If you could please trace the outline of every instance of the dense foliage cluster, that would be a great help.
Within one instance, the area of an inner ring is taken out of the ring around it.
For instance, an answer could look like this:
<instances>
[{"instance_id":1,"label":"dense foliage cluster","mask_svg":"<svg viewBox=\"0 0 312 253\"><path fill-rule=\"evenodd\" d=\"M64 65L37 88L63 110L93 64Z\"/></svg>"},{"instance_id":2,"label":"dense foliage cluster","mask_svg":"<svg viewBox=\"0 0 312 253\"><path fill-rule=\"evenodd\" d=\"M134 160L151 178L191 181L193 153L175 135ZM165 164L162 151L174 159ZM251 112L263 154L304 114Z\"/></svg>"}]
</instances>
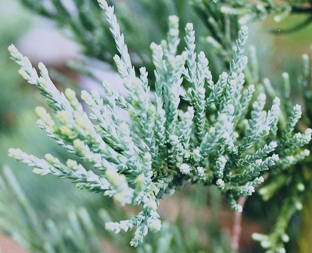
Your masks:
<instances>
[{"instance_id":1,"label":"dense foliage cluster","mask_svg":"<svg viewBox=\"0 0 312 253\"><path fill-rule=\"evenodd\" d=\"M285 252L284 244L289 241L288 228L295 214L302 209L311 189L311 143L311 74L309 57L305 54L302 59L302 72L298 79L303 110L292 102L292 84L288 73L283 73L281 85L262 78L257 61L255 47L251 46L248 54L249 60L243 55L247 37L247 28L241 26L273 15L276 23L294 13L311 13L311 5L306 1L260 1L196 0L124 1L115 4L118 23L112 8L101 2L105 15L96 0L50 0L44 1L20 0L30 9L54 21L81 46L84 55L106 62L118 70L127 91L127 96L120 95L111 84L103 83L103 91L82 92L80 100L72 90L66 90L64 94L56 89L43 65L39 65L40 74L31 66L29 59L23 56L12 46L10 50L13 58L21 67L20 73L29 82L38 88L47 99L51 110L40 107L36 109L39 118L38 123L58 144L77 156L70 155L71 159L63 163L63 154L57 158L47 154L44 160L15 149L10 150L11 156L35 168L34 172L41 175L52 174L59 177L70 179L80 188L103 193L123 205L137 206L136 210L142 207L142 211L128 220L114 222L103 209L99 215L90 214L83 208L69 213L68 219L53 217L41 225L39 209L28 201L11 172L6 168L0 181L0 229L33 252L103 252L100 243L102 234L94 224L100 225L99 218L107 222L106 228L117 233L135 229L132 245L138 245L149 230L160 230L160 218L157 211L160 199L189 183L210 186L209 190L218 188L235 211L242 211L238 199L250 195L259 188L258 193L263 197L265 207L276 200L282 202L274 227L268 235L254 233L253 238L259 241L266 252ZM122 252L194 252L199 250L191 239L184 240L188 245L182 243L181 235L195 237L198 224L194 224L186 230L164 223L161 231L148 238L137 248L127 248L127 237L110 235ZM310 23L312 18L308 15L306 20L278 33L294 31ZM88 66L74 65L78 70L93 77L87 70ZM3 67L2 78L8 74L7 68ZM173 14L178 15L169 17L169 33L167 26L167 17ZM224 241L213 252L224 246ZM215 236L214 231L206 241ZM166 41L160 41L167 34ZM5 96L4 104L9 99ZM114 216L114 221L121 218ZM142 26L142 18L146 25Z\"/></svg>"},{"instance_id":2,"label":"dense foliage cluster","mask_svg":"<svg viewBox=\"0 0 312 253\"><path fill-rule=\"evenodd\" d=\"M113 58L128 95L123 96L111 85L104 81L103 86L104 96L99 91L82 91L81 98L88 107L87 113L73 91L68 89L63 93L57 90L43 64L39 64L39 74L32 66L29 60L18 52L14 46L10 47L12 58L19 64L21 76L31 84L37 87L46 98L54 116L41 106L35 110L39 118L38 125L59 144L77 156L77 160L68 160L65 164L48 153L44 160L25 153L18 149L10 149L10 156L33 167L36 174L44 175L52 174L61 178L71 179L78 187L102 193L113 198L122 205L142 206L143 210L129 220L106 223L106 228L116 233L135 230L131 245L136 246L141 242L149 230L159 231L161 227L160 217L157 211L160 199L174 192L187 183L200 183L206 185L216 185L224 195L233 209L238 212L242 212L242 207L236 203L239 197L252 195L256 187L264 181L264 172L271 168L272 174L276 174L278 170L284 171L309 155L309 151L303 148L311 140L311 129L306 129L303 134L294 132L297 123L302 114L300 105L290 106L288 119L279 129L280 107L280 98L272 98L272 106L268 111L264 110L266 103L266 95L261 93L254 96L255 85L246 85L244 71L248 62L244 52L248 31L244 25L240 30L228 71L215 78L209 69L209 62L204 52L197 53L194 28L192 23L185 24L185 49L180 50L179 19L175 16L169 17L169 29L166 40L151 45L152 57L148 62L153 62L155 79L151 82L147 68L135 69L123 35L114 12L114 8L109 6L106 1L100 0L100 5L104 10L117 51ZM273 239L260 235L255 235L256 239L261 240L264 247L280 252L284 246L277 240L286 241L285 228L281 225ZM296 189L303 191L304 187L299 184ZM149 86L155 87L155 92L151 93ZM261 193L265 194L269 191L263 188Z\"/></svg>"}]
</instances>

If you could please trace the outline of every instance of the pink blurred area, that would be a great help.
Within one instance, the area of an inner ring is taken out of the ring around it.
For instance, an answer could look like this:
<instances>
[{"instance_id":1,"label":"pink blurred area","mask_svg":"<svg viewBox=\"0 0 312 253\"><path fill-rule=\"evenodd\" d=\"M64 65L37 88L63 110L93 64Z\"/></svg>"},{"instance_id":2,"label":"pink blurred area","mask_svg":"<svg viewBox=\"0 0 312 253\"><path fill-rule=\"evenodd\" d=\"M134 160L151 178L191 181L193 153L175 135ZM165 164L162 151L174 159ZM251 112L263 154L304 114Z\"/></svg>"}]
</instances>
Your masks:
<instances>
[{"instance_id":1,"label":"pink blurred area","mask_svg":"<svg viewBox=\"0 0 312 253\"><path fill-rule=\"evenodd\" d=\"M7 237L3 235L0 235L0 247L1 253L30 253L24 249L17 243Z\"/></svg>"}]
</instances>

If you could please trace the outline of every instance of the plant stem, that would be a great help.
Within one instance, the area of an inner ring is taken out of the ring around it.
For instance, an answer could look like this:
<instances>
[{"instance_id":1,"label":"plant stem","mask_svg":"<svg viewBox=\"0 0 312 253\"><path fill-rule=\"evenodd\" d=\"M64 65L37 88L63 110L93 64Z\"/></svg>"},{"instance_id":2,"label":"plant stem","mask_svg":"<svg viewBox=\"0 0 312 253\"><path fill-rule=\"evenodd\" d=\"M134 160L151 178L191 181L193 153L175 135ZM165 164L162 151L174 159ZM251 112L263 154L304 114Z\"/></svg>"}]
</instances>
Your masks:
<instances>
[{"instance_id":1,"label":"plant stem","mask_svg":"<svg viewBox=\"0 0 312 253\"><path fill-rule=\"evenodd\" d=\"M242 212L235 212L234 217L233 229L232 231L231 244L233 251L236 252L239 250L239 243L241 232L242 227L241 226L242 216ZM243 207L244 207L247 198L245 195L244 197L240 197L237 203Z\"/></svg>"}]
</instances>

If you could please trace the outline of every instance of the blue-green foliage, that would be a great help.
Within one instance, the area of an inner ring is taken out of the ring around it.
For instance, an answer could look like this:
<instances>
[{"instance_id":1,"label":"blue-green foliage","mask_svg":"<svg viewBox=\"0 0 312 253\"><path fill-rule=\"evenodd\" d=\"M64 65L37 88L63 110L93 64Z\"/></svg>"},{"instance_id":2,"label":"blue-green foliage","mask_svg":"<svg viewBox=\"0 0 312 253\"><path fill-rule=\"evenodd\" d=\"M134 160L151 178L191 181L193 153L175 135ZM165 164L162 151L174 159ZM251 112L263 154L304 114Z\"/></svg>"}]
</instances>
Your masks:
<instances>
[{"instance_id":1,"label":"blue-green foliage","mask_svg":"<svg viewBox=\"0 0 312 253\"><path fill-rule=\"evenodd\" d=\"M308 155L308 151L300 149L311 140L311 129L306 130L304 134L298 133L292 134L299 117L300 108L296 106L282 137L277 137L278 124L280 112L280 100L275 98L270 109L265 112L266 94L259 94L252 103L254 85L245 86L245 77L243 72L248 62L244 49L248 34L247 26L242 27L239 33L229 71L221 74L217 82L213 81L208 60L204 52L197 52L193 25L189 23L185 28L185 49L180 51L179 20L176 16L169 17L169 31L166 39L159 44L151 44L152 58L155 68L155 92L152 97L149 87L148 72L144 67L138 70L134 68L125 40L112 7L104 0L99 0L99 4L104 10L118 53L113 58L127 93L124 97L109 84L103 82L104 97L97 91L82 91L81 98L89 109L87 114L73 91L68 89L63 93L57 90L43 64L39 63L39 73L33 68L28 58L23 56L13 45L9 48L12 58L20 67L22 77L41 91L51 109L53 116L41 106L36 109L39 127L69 152L77 155L80 159L63 162L48 153L43 160L18 149L9 149L10 156L34 168L34 173L41 175L53 174L58 177L70 179L80 188L103 193L123 205L142 206L142 211L128 220L106 223L106 228L116 233L134 230L134 236L131 242L131 246L137 246L150 231L159 231L161 227L160 217L157 211L160 199L174 192L187 183L200 183L206 185L216 185L227 199L233 210L240 212L243 208L235 202L239 197L252 195L256 187L264 181L263 173L274 166L289 166ZM181 108L182 101L188 105L186 111ZM246 112L251 104L250 115ZM127 117L121 116L121 110Z\"/></svg>"}]
</instances>

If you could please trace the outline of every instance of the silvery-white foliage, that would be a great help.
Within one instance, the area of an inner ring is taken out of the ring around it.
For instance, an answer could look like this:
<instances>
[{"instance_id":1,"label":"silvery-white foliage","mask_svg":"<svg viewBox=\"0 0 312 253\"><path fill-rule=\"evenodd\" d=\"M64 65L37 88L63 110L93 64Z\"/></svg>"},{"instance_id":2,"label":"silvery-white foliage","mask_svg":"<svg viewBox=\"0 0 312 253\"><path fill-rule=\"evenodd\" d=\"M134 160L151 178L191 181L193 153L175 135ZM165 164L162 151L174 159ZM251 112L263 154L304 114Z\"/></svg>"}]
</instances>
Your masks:
<instances>
[{"instance_id":1,"label":"silvery-white foliage","mask_svg":"<svg viewBox=\"0 0 312 253\"><path fill-rule=\"evenodd\" d=\"M81 98L89 108L89 114L85 112L74 91L68 89L63 93L58 90L50 79L48 71L42 63L38 64L39 74L32 66L28 58L24 57L13 45L9 49L12 57L20 67L20 73L24 79L39 89L46 98L54 116L41 106L35 110L39 118L38 125L61 146L80 157L85 166L73 160L68 160L65 164L48 153L44 160L25 153L18 149L9 149L10 156L34 168L34 173L41 175L51 174L72 180L78 187L102 193L113 198L122 205L142 206L142 211L128 220L107 223L105 228L116 233L135 230L131 245L137 246L149 231L159 231L161 227L160 217L157 211L160 199L174 192L187 183L201 183L205 185L217 185L224 194L233 210L242 212L242 207L235 202L239 197L252 195L258 185L264 181L263 173L273 166L288 166L305 157L307 152L298 152L311 138L311 130L293 135L294 126L299 119L301 110L297 105L290 119L283 138L276 138L279 115L280 100L275 98L270 109L265 112L266 94L260 94L252 104L254 85L245 87L245 77L243 71L247 63L247 57L243 55L248 35L248 27L242 27L236 45L229 72L221 74L217 82L214 82L209 67L209 61L203 52L196 53L195 32L192 24L187 24L185 30L186 49L180 50L179 19L175 16L169 17L169 29L167 39L151 46L153 60L155 67L155 99L151 99L147 72L145 68L137 70L133 67L125 40L112 7L104 0L99 0L99 4L103 8L119 53L114 58L119 74L127 91L126 97L122 95L110 85L103 81L104 98L96 91L88 92L82 91ZM129 118L127 120L116 112L120 109L126 111ZM282 145L288 148L280 152L276 152L278 145ZM181 109L182 101L188 105L186 110ZM251 102L252 106L250 116L246 113Z\"/></svg>"}]
</instances>

